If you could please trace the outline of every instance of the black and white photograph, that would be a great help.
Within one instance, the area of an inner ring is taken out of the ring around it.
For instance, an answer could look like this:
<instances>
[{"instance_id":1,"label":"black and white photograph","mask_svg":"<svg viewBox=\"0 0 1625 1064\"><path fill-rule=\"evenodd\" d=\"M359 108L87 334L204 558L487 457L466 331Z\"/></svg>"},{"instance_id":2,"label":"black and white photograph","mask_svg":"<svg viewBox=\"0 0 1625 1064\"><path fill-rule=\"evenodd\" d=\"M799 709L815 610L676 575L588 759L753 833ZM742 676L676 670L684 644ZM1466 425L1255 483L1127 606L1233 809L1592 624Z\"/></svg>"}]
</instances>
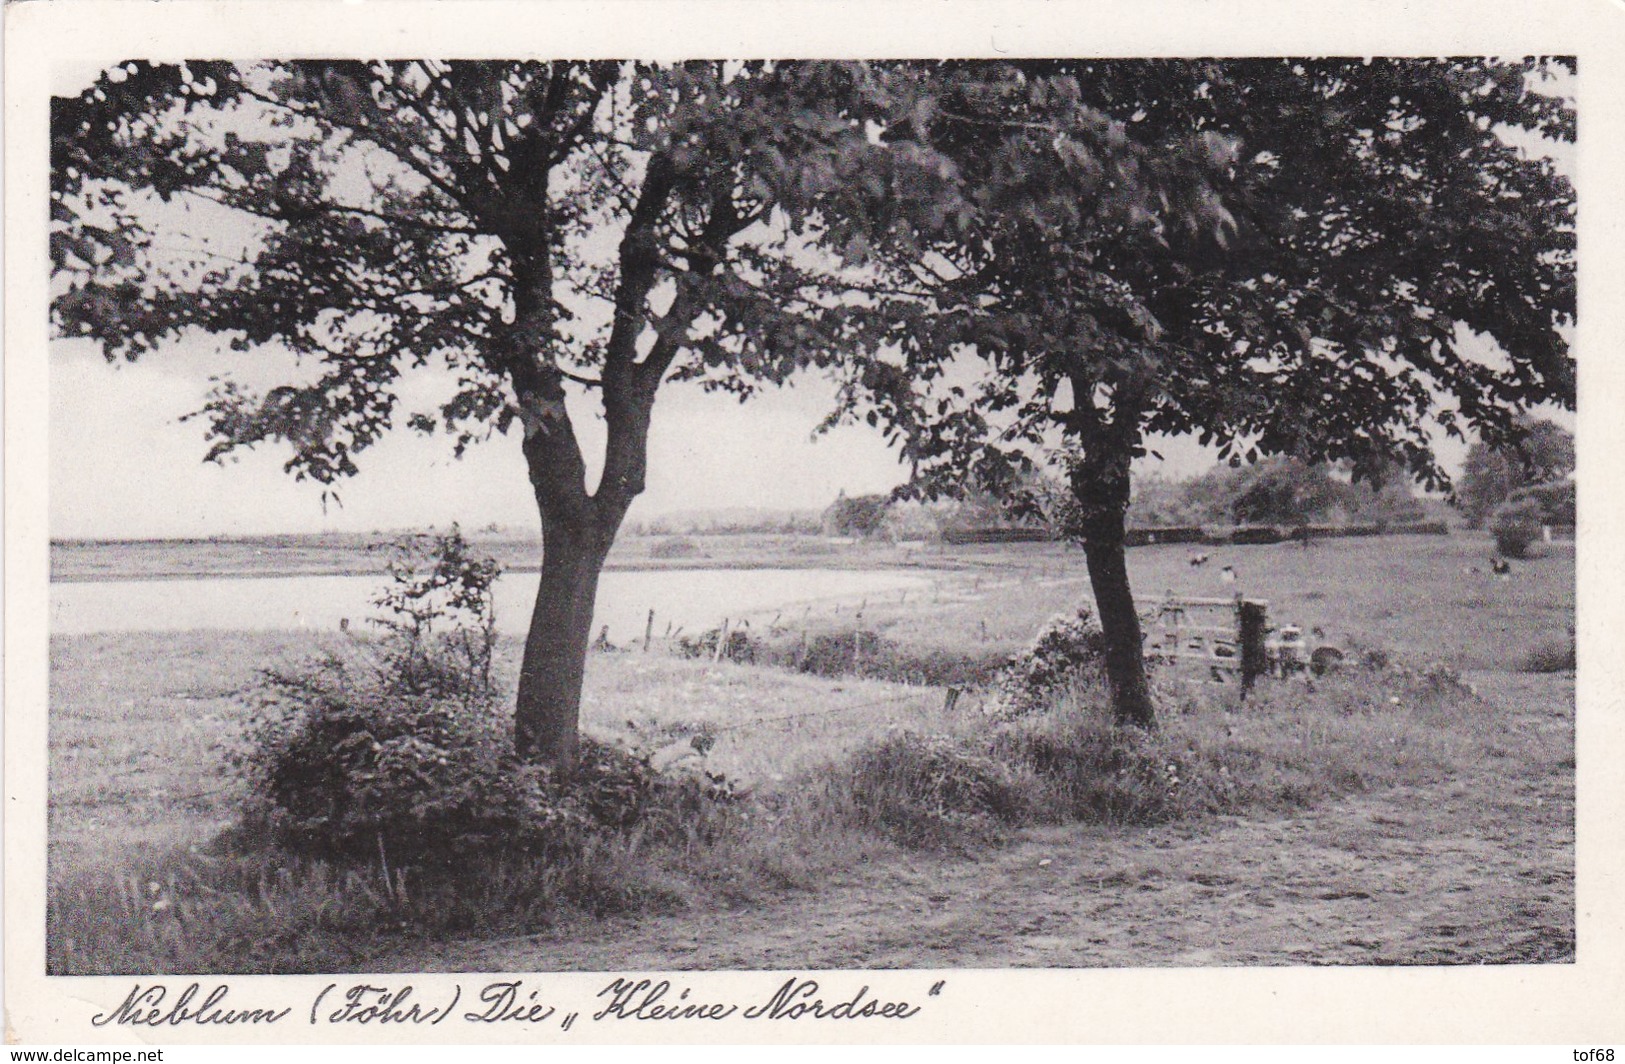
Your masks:
<instances>
[{"instance_id":1,"label":"black and white photograph","mask_svg":"<svg viewBox=\"0 0 1625 1064\"><path fill-rule=\"evenodd\" d=\"M1177 976L1215 989L1174 1007L1171 1032L1314 1041L1315 1020L1218 1004L1248 974L1314 1002L1333 984L1365 995L1323 1005L1335 1041L1474 1041L1479 1029L1555 1043L1621 1031L1619 747L1610 458L1620 307L1592 263L1616 264L1618 237L1580 229L1619 212L1588 137L1619 126L1618 10L1589 4L1557 30L1482 27L1397 48L1351 33L1145 38L1146 24L1100 45L1057 5L904 5L929 22L805 44L758 9L731 38L714 23L739 5L493 4L301 5L303 22L241 4L238 37L181 4L74 39L70 12L7 28L7 990L8 1040L133 1040L144 1023L278 1042L293 1025L446 1018L535 1041L616 1040L641 1019L684 1041L727 1019L736 1040L939 1040L1023 972L1011 1015L1039 1015L1044 989L1165 995ZM1045 1028L982 1022L980 1040L1121 1041L1103 1006ZM784 16L825 22L851 7L783 4ZM593 28L549 35L547 7ZM1213 25L1227 5L1167 5Z\"/></svg>"}]
</instances>

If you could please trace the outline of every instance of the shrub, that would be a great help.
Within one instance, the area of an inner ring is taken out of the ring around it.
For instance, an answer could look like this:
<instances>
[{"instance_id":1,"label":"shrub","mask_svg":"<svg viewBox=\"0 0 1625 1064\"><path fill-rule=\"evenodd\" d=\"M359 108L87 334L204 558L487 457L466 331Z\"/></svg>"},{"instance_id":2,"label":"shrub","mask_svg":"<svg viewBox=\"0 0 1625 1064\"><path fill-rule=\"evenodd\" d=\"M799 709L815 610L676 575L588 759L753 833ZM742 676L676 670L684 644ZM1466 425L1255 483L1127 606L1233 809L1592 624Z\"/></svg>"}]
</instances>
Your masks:
<instances>
[{"instance_id":1,"label":"shrub","mask_svg":"<svg viewBox=\"0 0 1625 1064\"><path fill-rule=\"evenodd\" d=\"M695 636L678 636L677 648L682 657L711 659L719 657L717 653L718 643L723 637L721 627L710 629ZM755 662L757 657L757 644L746 631L735 629L728 632L720 657L733 662L747 664Z\"/></svg>"},{"instance_id":2,"label":"shrub","mask_svg":"<svg viewBox=\"0 0 1625 1064\"><path fill-rule=\"evenodd\" d=\"M476 556L455 523L446 535L410 534L390 543L392 555L385 569L390 580L372 601L384 613L370 622L388 633L382 667L394 671L393 684L411 694L462 699L465 705L488 702L494 697L491 670L495 641L494 586L501 568L490 556Z\"/></svg>"},{"instance_id":3,"label":"shrub","mask_svg":"<svg viewBox=\"0 0 1625 1064\"><path fill-rule=\"evenodd\" d=\"M1541 642L1526 652L1520 665L1520 671L1532 673L1551 673L1573 671L1577 668L1577 648L1574 636L1571 632L1566 640L1550 639Z\"/></svg>"},{"instance_id":4,"label":"shrub","mask_svg":"<svg viewBox=\"0 0 1625 1064\"><path fill-rule=\"evenodd\" d=\"M1575 525L1577 518L1577 487L1575 481L1566 479L1518 489L1510 496L1508 502L1518 502L1528 498L1540 505L1542 523L1550 525Z\"/></svg>"},{"instance_id":5,"label":"shrub","mask_svg":"<svg viewBox=\"0 0 1625 1064\"><path fill-rule=\"evenodd\" d=\"M870 629L844 629L813 634L788 635L782 630L771 630L768 636L750 641L747 649L730 646L726 656L733 660L792 669L802 673L830 678L857 676L903 684L965 688L985 686L1007 663L1007 655L994 649L962 650L901 644ZM715 653L716 633L708 631L695 639L693 647L679 639L679 650L690 657Z\"/></svg>"},{"instance_id":6,"label":"shrub","mask_svg":"<svg viewBox=\"0 0 1625 1064\"><path fill-rule=\"evenodd\" d=\"M1505 503L1494 511L1491 518L1491 529L1499 552L1508 558L1524 558L1530 544L1540 538L1542 532L1543 512L1540 502L1532 498L1525 497Z\"/></svg>"},{"instance_id":7,"label":"shrub","mask_svg":"<svg viewBox=\"0 0 1625 1064\"><path fill-rule=\"evenodd\" d=\"M246 747L235 759L247 782L241 835L317 857L394 865L450 864L477 853L557 853L577 850L591 835L642 825L656 808L669 815L657 828L681 826L715 789L699 776L657 773L646 756L584 738L577 763L566 773L522 760L515 751L506 707L491 681L493 561L473 558L455 528L449 536L402 540L389 570L393 583L376 601L386 610L381 641L358 640L346 654L331 654L294 669L267 669L254 689Z\"/></svg>"},{"instance_id":8,"label":"shrub","mask_svg":"<svg viewBox=\"0 0 1625 1064\"><path fill-rule=\"evenodd\" d=\"M380 861L388 865L448 864L472 855L511 852L560 855L579 849L591 836L638 827L661 835L692 830L716 799L728 797L725 780L698 772L661 773L652 766L650 756L583 737L578 758L567 775L517 757L505 710L494 701L464 702L403 690L392 673L357 654L351 661L334 657L308 665L301 674L268 673L262 682L247 751L237 759L248 780L242 832L297 852L344 861Z\"/></svg>"},{"instance_id":9,"label":"shrub","mask_svg":"<svg viewBox=\"0 0 1625 1064\"><path fill-rule=\"evenodd\" d=\"M864 662L876 662L890 649L885 639L875 632L866 628L814 634L798 654L797 669L802 672L831 678L848 675L863 674Z\"/></svg>"},{"instance_id":10,"label":"shrub","mask_svg":"<svg viewBox=\"0 0 1625 1064\"><path fill-rule=\"evenodd\" d=\"M843 491L838 497L822 514L821 523L824 534L868 538L876 534L880 529L890 505L890 496L878 494L851 497L846 496Z\"/></svg>"},{"instance_id":11,"label":"shrub","mask_svg":"<svg viewBox=\"0 0 1625 1064\"><path fill-rule=\"evenodd\" d=\"M1229 810L1246 799L1226 768L1173 737L1112 723L1103 699L1067 697L1049 714L1007 721L959 735L896 733L858 750L832 789L844 797L847 820L860 827L877 829L905 847L942 848L967 843L985 844L1000 838L1000 826L1073 821L1121 826L1157 824L1188 815Z\"/></svg>"},{"instance_id":12,"label":"shrub","mask_svg":"<svg viewBox=\"0 0 1625 1064\"><path fill-rule=\"evenodd\" d=\"M1103 635L1089 608L1081 606L1075 616L1055 616L1040 630L1029 648L1015 656L998 677L990 703L995 713L1005 716L1019 716L1049 708L1060 693L1078 682L1096 680L1101 674L1104 650Z\"/></svg>"},{"instance_id":13,"label":"shrub","mask_svg":"<svg viewBox=\"0 0 1625 1064\"><path fill-rule=\"evenodd\" d=\"M1168 821L1186 813L1194 795L1205 795L1204 806L1217 809L1223 803L1207 792L1212 789L1188 751L1178 749L1164 737L1139 728L1114 726L1100 714L1072 714L1031 721L1026 727L1008 728L995 741L1003 759L1022 766L1037 782L1040 794L1032 804L1047 819L1118 825L1145 825Z\"/></svg>"}]
</instances>

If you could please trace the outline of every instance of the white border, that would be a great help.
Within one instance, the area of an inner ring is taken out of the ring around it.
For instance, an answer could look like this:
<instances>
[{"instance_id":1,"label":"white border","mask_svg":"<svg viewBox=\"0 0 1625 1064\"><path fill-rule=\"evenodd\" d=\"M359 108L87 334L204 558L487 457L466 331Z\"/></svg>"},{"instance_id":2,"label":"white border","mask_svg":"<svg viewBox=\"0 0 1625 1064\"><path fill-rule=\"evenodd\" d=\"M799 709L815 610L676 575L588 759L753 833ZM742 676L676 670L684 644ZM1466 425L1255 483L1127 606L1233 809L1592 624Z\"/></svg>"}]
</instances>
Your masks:
<instances>
[{"instance_id":1,"label":"white border","mask_svg":"<svg viewBox=\"0 0 1625 1064\"><path fill-rule=\"evenodd\" d=\"M546 0L525 4L501 0L153 3L62 0L11 4L5 12L6 221L5 358L5 973L7 1038L36 1043L131 1041L131 1030L90 1027L87 1018L124 998L132 978L43 978L47 564L46 244L47 96L57 62L99 67L136 55L153 59L330 56L810 57L1560 54L1579 54L1581 239L1579 448L1581 476L1579 754L1578 963L1503 967L903 972L821 979L915 998L940 977L951 983L925 1023L768 1028L735 1024L580 1025L571 1032L489 1031L481 1035L511 1042L675 1041L1388 1042L1605 1044L1625 1033L1625 840L1619 553L1623 494L1611 490L1611 458L1625 452L1618 346L1625 335L1625 249L1619 157L1625 129L1625 9L1613 1L1298 2L894 0L879 2L751 0ZM471 1041L466 1025L399 1031L277 1026L238 1034L249 1041ZM328 978L232 978L233 1000L307 1004ZM682 978L711 997L758 996L775 982L764 973L700 973ZM550 992L588 1007L609 977L577 974L536 977ZM220 1032L176 1028L146 1033L155 1042L220 1041ZM430 1000L463 976L412 977Z\"/></svg>"}]
</instances>

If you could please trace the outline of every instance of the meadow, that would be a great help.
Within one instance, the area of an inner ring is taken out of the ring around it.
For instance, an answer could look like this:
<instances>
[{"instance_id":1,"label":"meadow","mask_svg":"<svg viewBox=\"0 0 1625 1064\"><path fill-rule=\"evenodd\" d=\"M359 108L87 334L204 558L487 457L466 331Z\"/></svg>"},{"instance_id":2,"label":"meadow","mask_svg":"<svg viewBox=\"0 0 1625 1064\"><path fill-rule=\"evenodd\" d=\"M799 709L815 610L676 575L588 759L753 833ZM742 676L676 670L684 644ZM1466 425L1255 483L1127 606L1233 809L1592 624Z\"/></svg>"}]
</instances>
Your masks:
<instances>
[{"instance_id":1,"label":"meadow","mask_svg":"<svg viewBox=\"0 0 1625 1064\"><path fill-rule=\"evenodd\" d=\"M122 633L51 640L49 964L54 972L122 972L823 966L1355 963L1566 960L1573 952L1573 550L1561 544L1500 580L1488 572L1489 540L1464 534L1210 549L1208 566L1191 567L1185 547L1135 548L1130 571L1141 599L1238 591L1269 600L1271 622L1317 626L1350 656L1341 676L1268 682L1244 703L1230 688L1159 674L1163 727L1155 737L1122 737L1105 720L1099 686L1076 684L1045 714L1008 722L988 716L988 693L972 688L950 708L941 687L895 682L917 661L993 663L1022 648L1049 617L1072 612L1088 593L1081 555L1054 544L959 548L902 559L868 547L867 560L930 567L932 590L754 618L748 632L764 645L865 632L871 652L821 674L675 654L671 646L593 655L582 713L588 733L646 751L658 767L696 766L727 779L740 797L699 830L608 838L565 868L498 859L471 881L390 881L371 868L249 858L221 846L242 789L227 765L246 714L241 692L263 666L345 646L340 633ZM513 683L514 647L500 646L498 674ZM1218 566L1239 574L1234 588L1218 586ZM845 548L831 548L826 564L848 566Z\"/></svg>"}]
</instances>

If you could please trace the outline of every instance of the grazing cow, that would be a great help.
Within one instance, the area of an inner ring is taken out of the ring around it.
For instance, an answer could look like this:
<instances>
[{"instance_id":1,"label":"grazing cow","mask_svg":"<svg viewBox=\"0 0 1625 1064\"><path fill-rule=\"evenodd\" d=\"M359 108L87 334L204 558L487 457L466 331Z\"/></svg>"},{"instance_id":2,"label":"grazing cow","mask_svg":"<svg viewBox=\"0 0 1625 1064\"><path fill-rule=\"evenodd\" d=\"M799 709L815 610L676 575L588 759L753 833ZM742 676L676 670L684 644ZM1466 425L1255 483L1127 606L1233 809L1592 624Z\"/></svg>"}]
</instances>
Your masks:
<instances>
[{"instance_id":1,"label":"grazing cow","mask_svg":"<svg viewBox=\"0 0 1625 1064\"><path fill-rule=\"evenodd\" d=\"M1493 573L1499 576L1506 576L1510 574L1511 568L1510 563L1501 557L1497 556L1492 558L1491 567Z\"/></svg>"},{"instance_id":2,"label":"grazing cow","mask_svg":"<svg viewBox=\"0 0 1625 1064\"><path fill-rule=\"evenodd\" d=\"M1220 569L1220 578L1222 582L1232 584L1236 582L1237 578L1237 574L1235 570L1232 566L1227 564Z\"/></svg>"},{"instance_id":3,"label":"grazing cow","mask_svg":"<svg viewBox=\"0 0 1625 1064\"><path fill-rule=\"evenodd\" d=\"M1189 561L1190 566L1195 567L1205 566L1209 560L1209 555L1206 553L1198 553L1190 556Z\"/></svg>"}]
</instances>

